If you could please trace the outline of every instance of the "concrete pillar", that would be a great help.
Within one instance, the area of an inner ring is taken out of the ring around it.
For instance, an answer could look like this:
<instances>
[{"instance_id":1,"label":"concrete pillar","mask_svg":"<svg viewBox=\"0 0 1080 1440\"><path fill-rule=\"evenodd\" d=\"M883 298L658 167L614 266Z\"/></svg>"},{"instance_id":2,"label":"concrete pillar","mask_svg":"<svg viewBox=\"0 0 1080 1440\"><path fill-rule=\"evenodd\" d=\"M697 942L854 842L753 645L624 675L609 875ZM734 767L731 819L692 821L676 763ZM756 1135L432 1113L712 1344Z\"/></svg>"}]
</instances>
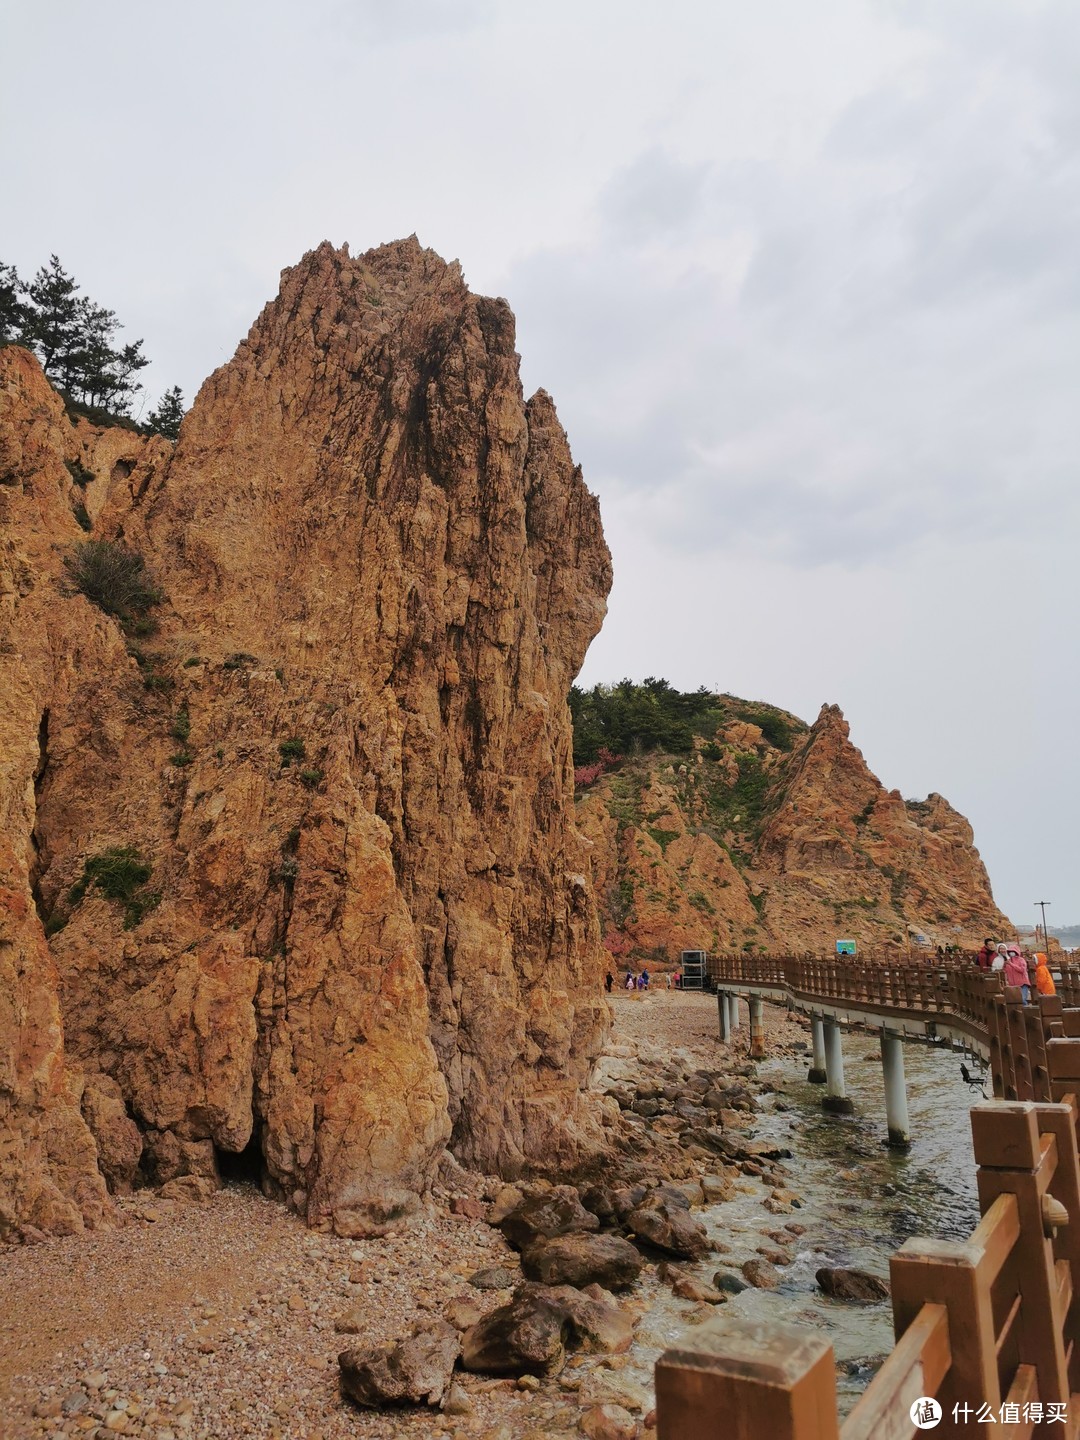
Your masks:
<instances>
[{"instance_id":1,"label":"concrete pillar","mask_svg":"<svg viewBox=\"0 0 1080 1440\"><path fill-rule=\"evenodd\" d=\"M749 1001L750 1037L750 1054L752 1059L763 1058L765 1054L765 1046L763 1001L760 997L752 996Z\"/></svg>"},{"instance_id":2,"label":"concrete pillar","mask_svg":"<svg viewBox=\"0 0 1080 1440\"><path fill-rule=\"evenodd\" d=\"M881 1032L881 1046L884 1076L888 1143L890 1147L904 1149L910 1146L910 1130L907 1103L902 1039L898 1035L883 1028Z\"/></svg>"},{"instance_id":3,"label":"concrete pillar","mask_svg":"<svg viewBox=\"0 0 1080 1440\"><path fill-rule=\"evenodd\" d=\"M846 1114L853 1112L853 1104L846 1094L843 1065L840 1023L833 1020L824 1020L825 1055L827 1078L826 1082L827 1092L822 1101L823 1108L833 1113Z\"/></svg>"},{"instance_id":4,"label":"concrete pillar","mask_svg":"<svg viewBox=\"0 0 1080 1440\"><path fill-rule=\"evenodd\" d=\"M820 1017L812 1017L811 1023L813 1056L812 1065L807 1076L808 1083L819 1084L825 1084L827 1079L825 1054L824 1023Z\"/></svg>"},{"instance_id":5,"label":"concrete pillar","mask_svg":"<svg viewBox=\"0 0 1080 1440\"><path fill-rule=\"evenodd\" d=\"M719 1035L722 1042L729 1043L731 1039L731 1030L729 1000L727 992L720 991L717 995L719 1018Z\"/></svg>"},{"instance_id":6,"label":"concrete pillar","mask_svg":"<svg viewBox=\"0 0 1080 1440\"><path fill-rule=\"evenodd\" d=\"M732 1030L738 1029L740 1024L739 1003L738 995L733 993L728 996L730 1023Z\"/></svg>"}]
</instances>

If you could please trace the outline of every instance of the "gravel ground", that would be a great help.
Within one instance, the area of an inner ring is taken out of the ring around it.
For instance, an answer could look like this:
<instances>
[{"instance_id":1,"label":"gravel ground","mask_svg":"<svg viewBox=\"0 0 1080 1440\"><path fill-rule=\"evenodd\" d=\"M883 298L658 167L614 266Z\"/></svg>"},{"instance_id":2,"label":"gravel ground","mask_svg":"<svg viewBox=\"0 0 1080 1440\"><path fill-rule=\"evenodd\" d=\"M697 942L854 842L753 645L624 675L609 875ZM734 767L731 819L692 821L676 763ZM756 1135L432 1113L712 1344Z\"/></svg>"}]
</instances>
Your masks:
<instances>
[{"instance_id":1,"label":"gravel ground","mask_svg":"<svg viewBox=\"0 0 1080 1440\"><path fill-rule=\"evenodd\" d=\"M0 1251L0 1438L138 1435L153 1440L224 1440L251 1436L299 1440L366 1440L370 1437L452 1437L456 1440L544 1440L576 1434L581 1403L620 1395L619 1375L633 1356L572 1356L563 1374L538 1386L459 1374L462 1414L361 1411L343 1403L338 1387L336 1355L349 1345L393 1339L424 1312L440 1313L455 1297L500 1304L510 1292L477 1292L464 1277L496 1263L517 1270L517 1258L497 1230L435 1202L408 1229L382 1240L356 1241L315 1234L252 1186L229 1186L204 1204L163 1201L149 1191L119 1202L125 1223L113 1230ZM719 1044L714 997L658 992L640 998L614 995L616 1053L638 1053L643 1062L720 1069L745 1059L748 1036L745 1019L732 1048ZM781 1012L766 1009L769 1040L789 1043L807 1033ZM654 1266L628 1307L640 1313L658 1294ZM356 1310L360 1334L337 1334L335 1321ZM472 1180L474 1191L492 1196L499 1182ZM639 1385L639 1419L651 1402ZM628 1374L621 1392L635 1392Z\"/></svg>"}]
</instances>

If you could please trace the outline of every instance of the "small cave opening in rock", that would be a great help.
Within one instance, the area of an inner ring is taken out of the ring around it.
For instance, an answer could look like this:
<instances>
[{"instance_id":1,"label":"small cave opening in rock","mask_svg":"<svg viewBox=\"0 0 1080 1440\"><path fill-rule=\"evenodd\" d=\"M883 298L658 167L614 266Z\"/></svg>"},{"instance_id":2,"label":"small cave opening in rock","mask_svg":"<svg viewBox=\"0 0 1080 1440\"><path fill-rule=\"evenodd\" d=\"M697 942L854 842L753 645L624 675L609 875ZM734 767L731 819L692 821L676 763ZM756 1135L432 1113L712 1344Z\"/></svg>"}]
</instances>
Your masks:
<instances>
[{"instance_id":1,"label":"small cave opening in rock","mask_svg":"<svg viewBox=\"0 0 1080 1440\"><path fill-rule=\"evenodd\" d=\"M234 1152L215 1147L215 1158L222 1183L226 1186L249 1185L260 1187L264 1172L264 1163L260 1139L256 1133L241 1152Z\"/></svg>"}]
</instances>

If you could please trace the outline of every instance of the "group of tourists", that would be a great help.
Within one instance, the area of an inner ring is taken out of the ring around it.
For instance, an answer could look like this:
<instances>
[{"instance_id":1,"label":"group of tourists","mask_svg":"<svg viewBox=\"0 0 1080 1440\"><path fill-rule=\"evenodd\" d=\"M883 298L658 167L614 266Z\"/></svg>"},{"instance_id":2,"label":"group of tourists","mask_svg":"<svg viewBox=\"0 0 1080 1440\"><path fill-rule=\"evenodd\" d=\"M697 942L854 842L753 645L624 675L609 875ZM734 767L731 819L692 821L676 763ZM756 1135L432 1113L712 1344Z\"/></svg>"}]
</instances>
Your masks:
<instances>
[{"instance_id":1,"label":"group of tourists","mask_svg":"<svg viewBox=\"0 0 1080 1440\"><path fill-rule=\"evenodd\" d=\"M1029 1004L1033 987L1042 995L1052 995L1056 994L1054 981L1049 969L1047 955L1043 952L1036 952L1032 958L1025 957L1022 952L1015 944L997 943L991 938L986 938L976 956L976 963L980 969L1002 973L1006 985L1020 988L1024 1005Z\"/></svg>"},{"instance_id":2,"label":"group of tourists","mask_svg":"<svg viewBox=\"0 0 1080 1440\"><path fill-rule=\"evenodd\" d=\"M644 968L636 977L632 971L628 970L622 988L628 991L646 991L650 989L651 979L648 969ZM672 978L669 973L665 972L660 975L657 983L667 989L671 988ZM615 982L615 976L609 970L605 979L605 986L608 993L612 992ZM675 975L676 989L679 984L679 975Z\"/></svg>"}]
</instances>

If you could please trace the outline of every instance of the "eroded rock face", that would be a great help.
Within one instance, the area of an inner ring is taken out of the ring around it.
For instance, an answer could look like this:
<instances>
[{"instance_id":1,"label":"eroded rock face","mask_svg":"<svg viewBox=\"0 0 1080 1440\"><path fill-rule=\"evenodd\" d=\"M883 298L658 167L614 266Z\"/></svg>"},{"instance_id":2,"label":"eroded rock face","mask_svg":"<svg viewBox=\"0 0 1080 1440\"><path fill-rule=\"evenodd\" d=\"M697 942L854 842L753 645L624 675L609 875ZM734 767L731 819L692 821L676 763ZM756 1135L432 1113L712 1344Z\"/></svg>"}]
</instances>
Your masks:
<instances>
[{"instance_id":1,"label":"eroded rock face","mask_svg":"<svg viewBox=\"0 0 1080 1440\"><path fill-rule=\"evenodd\" d=\"M863 950L900 958L917 933L936 944L977 947L985 934L1008 932L1010 923L997 907L969 823L937 793L917 803L885 789L850 738L849 727L837 705L825 705L812 727L780 711L779 748L755 725L732 721L710 738L698 737L693 755L677 758L656 756L627 762L618 773L603 775L578 796L579 822L593 845L592 866L614 970L622 956L678 955L682 949L760 949L775 953L831 952L837 936L855 938Z\"/></svg>"},{"instance_id":2,"label":"eroded rock face","mask_svg":"<svg viewBox=\"0 0 1080 1440\"><path fill-rule=\"evenodd\" d=\"M458 271L411 240L356 258L324 244L291 270L234 358L205 383L176 444L69 423L31 356L1 351L4 548L0 568L5 747L0 796L14 841L0 965L18 971L16 1013L0 1019L19 1101L6 1126L26 1138L61 1124L97 1199L66 1199L73 1225L107 1208L90 1134L64 1089L59 1014L71 1056L116 1081L131 1119L148 1135L144 1167L175 1144L241 1152L254 1137L272 1186L315 1224L353 1234L378 1232L413 1209L447 1140L462 1161L506 1174L582 1161L602 1143L581 1091L606 1029L598 928L583 845L574 826L567 689L603 616L611 569L597 514L547 395L522 400L510 309L469 293ZM137 549L165 594L154 635L136 640L65 583L62 556L83 534L73 515L82 500L98 535ZM78 905L66 899L88 856L129 844L151 863L160 903L127 931L122 907L91 890ZM3 1193L13 1195L36 1161L15 1159ZM68 458L94 477L80 490L63 464ZM21 1191L9 1213L41 1212Z\"/></svg>"}]
</instances>

